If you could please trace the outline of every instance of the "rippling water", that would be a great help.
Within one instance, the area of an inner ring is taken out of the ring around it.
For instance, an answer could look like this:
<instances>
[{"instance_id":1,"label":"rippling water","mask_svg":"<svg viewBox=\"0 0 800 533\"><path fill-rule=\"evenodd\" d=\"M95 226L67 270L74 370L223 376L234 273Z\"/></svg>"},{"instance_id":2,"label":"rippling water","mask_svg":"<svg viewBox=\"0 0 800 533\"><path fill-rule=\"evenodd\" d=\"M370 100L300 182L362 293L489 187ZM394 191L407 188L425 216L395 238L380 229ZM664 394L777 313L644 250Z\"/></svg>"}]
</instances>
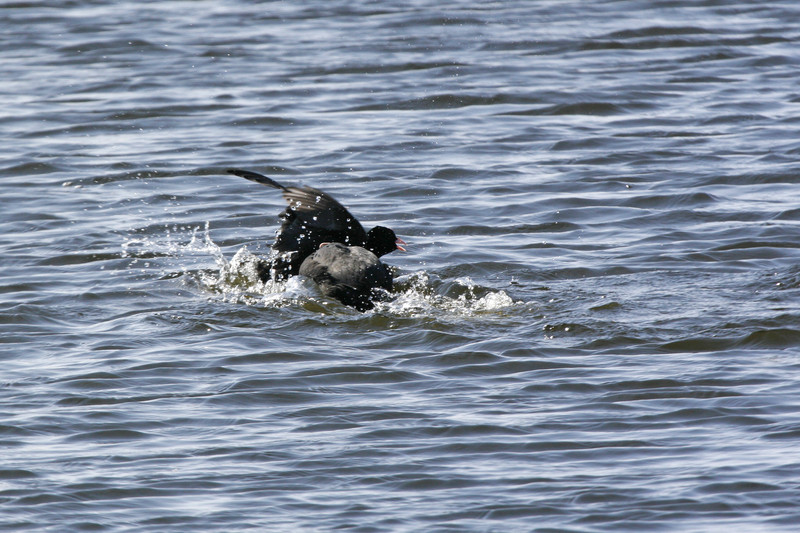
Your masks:
<instances>
[{"instance_id":1,"label":"rippling water","mask_svg":"<svg viewBox=\"0 0 800 533\"><path fill-rule=\"evenodd\" d=\"M368 2L81 2L32 0L0 4L2 186L0 313L0 446L0 529L11 531L649 531L794 531L800 518L800 73L800 9L789 2ZM411 246L385 259L397 269L397 297L364 314L323 299L308 280L262 285L252 273L253 259L268 253L283 203L278 192L223 173L230 166L257 170L285 183L314 185L341 200L365 225L388 224Z\"/></svg>"}]
</instances>

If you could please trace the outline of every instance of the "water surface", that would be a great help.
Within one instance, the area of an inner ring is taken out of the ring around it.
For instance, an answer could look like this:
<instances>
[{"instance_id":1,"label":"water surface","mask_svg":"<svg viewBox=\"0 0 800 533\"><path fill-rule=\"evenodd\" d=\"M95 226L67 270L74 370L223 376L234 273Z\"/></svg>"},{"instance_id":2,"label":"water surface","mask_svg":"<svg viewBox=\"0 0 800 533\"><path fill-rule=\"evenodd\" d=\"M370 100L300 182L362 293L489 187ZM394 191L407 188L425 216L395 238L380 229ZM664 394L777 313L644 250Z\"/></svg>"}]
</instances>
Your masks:
<instances>
[{"instance_id":1,"label":"water surface","mask_svg":"<svg viewBox=\"0 0 800 533\"><path fill-rule=\"evenodd\" d=\"M3 365L0 393L0 528L10 531L682 531L795 531L800 503L800 146L799 7L745 2L371 2L56 2L31 0L0 5L2 188L0 218L0 355ZM342 201L367 226L387 224L409 243L409 253L385 256L397 270L396 298L364 314L325 299L307 281L260 285L251 272L253 259L267 254L284 203L276 191L224 173L227 167L251 168L285 183L316 186Z\"/></svg>"}]
</instances>

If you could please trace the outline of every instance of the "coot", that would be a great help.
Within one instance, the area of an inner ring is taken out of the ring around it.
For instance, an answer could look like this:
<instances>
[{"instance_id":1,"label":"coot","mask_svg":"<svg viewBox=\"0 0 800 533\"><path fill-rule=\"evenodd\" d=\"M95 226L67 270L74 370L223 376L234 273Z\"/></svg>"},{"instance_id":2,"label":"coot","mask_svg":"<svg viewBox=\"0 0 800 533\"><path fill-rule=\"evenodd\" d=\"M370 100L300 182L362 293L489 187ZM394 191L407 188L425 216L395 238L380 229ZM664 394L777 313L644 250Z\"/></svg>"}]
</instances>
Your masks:
<instances>
[{"instance_id":1,"label":"coot","mask_svg":"<svg viewBox=\"0 0 800 533\"><path fill-rule=\"evenodd\" d=\"M228 169L229 173L281 190L284 197L289 205L281 215L282 223L272 247L274 252L272 261L263 261L258 268L260 278L264 281L270 279L283 280L298 274L304 260L319 249L320 245L327 242L362 247L378 257L399 249L404 251L402 239L397 238L393 230L378 225L367 232L351 213L331 196L317 189L306 186L299 187L282 185L268 177L251 171L236 169Z\"/></svg>"},{"instance_id":2,"label":"coot","mask_svg":"<svg viewBox=\"0 0 800 533\"><path fill-rule=\"evenodd\" d=\"M384 292L380 290L391 291L393 279L391 270L379 260L376 254L361 246L347 246L340 243L325 243L315 252L305 259L299 269L299 274L313 279L325 296L337 299L344 304L362 311L374 308L374 300L380 299Z\"/></svg>"}]
</instances>

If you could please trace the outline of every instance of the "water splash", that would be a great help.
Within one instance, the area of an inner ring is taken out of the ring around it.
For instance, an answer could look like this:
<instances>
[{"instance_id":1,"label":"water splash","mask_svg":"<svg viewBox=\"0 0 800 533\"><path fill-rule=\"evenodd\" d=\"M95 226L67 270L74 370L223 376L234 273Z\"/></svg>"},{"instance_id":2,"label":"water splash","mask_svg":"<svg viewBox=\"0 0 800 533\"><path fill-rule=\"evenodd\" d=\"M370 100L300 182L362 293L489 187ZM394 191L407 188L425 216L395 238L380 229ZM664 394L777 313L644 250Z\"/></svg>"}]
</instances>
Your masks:
<instances>
[{"instance_id":1,"label":"water splash","mask_svg":"<svg viewBox=\"0 0 800 533\"><path fill-rule=\"evenodd\" d=\"M161 235L129 238L122 244L122 256L132 259L129 267L151 272L155 266L160 272L162 279L181 278L185 284L212 298L225 302L268 307L282 307L290 305L302 305L320 300L321 296L312 281L298 276L286 281L261 281L259 274L259 264L263 259L254 254L245 246L240 247L229 261L211 237L209 223L203 229L197 227L182 231L176 228ZM398 277L395 281L395 292L369 312L401 316L451 315L455 317L493 315L519 304L504 291L481 286L468 277L446 280L424 270ZM213 260L214 266L209 269L209 259Z\"/></svg>"},{"instance_id":2,"label":"water splash","mask_svg":"<svg viewBox=\"0 0 800 533\"><path fill-rule=\"evenodd\" d=\"M446 313L461 316L468 316L494 313L518 304L506 292L480 286L468 277L451 280L441 280L425 271L421 271L397 278L395 287L398 294L396 298L383 304L383 308L401 315L434 314Z\"/></svg>"},{"instance_id":3,"label":"water splash","mask_svg":"<svg viewBox=\"0 0 800 533\"><path fill-rule=\"evenodd\" d=\"M122 243L120 256L125 259L129 259L128 269L140 269L144 271L149 271L155 268L159 270L162 276L170 276L174 277L176 268L181 274L206 266L209 254L220 268L225 262L223 253L217 244L210 238L209 223L206 223L203 231L198 227L190 228L186 227L168 226L164 228L163 233L139 235L129 237ZM146 228L152 233L152 228ZM186 240L188 231L188 243Z\"/></svg>"}]
</instances>

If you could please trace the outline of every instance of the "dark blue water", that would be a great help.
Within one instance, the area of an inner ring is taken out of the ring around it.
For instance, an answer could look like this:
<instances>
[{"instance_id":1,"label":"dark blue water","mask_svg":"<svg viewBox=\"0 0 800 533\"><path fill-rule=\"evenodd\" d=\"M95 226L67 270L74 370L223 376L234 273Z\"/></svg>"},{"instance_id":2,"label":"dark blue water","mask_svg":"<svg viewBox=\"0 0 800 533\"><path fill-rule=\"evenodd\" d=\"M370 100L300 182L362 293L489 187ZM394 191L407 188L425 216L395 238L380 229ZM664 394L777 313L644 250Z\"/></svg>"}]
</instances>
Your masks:
<instances>
[{"instance_id":1,"label":"dark blue water","mask_svg":"<svg viewBox=\"0 0 800 533\"><path fill-rule=\"evenodd\" d=\"M30 0L0 4L0 180L0 506L0 529L7 531L281 531L421 532L795 531L800 518L800 10L790 2L366 2L75 2ZM409 253L385 256L397 270L396 297L363 314L324 298L308 280L261 284L253 273L254 257L267 255L284 203L276 191L224 173L227 167L251 168L284 183L317 186L346 204L365 226L390 225L409 245Z\"/></svg>"}]
</instances>

